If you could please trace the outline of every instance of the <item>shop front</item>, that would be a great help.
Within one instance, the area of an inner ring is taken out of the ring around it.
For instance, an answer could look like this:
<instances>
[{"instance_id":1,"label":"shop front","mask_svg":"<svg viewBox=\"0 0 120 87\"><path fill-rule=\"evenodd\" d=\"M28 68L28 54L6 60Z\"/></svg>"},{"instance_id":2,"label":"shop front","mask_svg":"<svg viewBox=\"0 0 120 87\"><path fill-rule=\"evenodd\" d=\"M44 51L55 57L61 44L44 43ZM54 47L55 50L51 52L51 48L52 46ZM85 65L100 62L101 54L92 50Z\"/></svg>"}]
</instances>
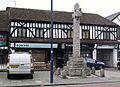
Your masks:
<instances>
[{"instance_id":1,"label":"shop front","mask_svg":"<svg viewBox=\"0 0 120 87\"><path fill-rule=\"evenodd\" d=\"M7 60L8 52L8 42L7 33L5 32L0 32L0 64L7 64Z\"/></svg>"},{"instance_id":2,"label":"shop front","mask_svg":"<svg viewBox=\"0 0 120 87\"><path fill-rule=\"evenodd\" d=\"M10 46L12 49L13 50L16 52L29 52L31 49L32 53L32 56L35 64L44 64L45 68L46 66L46 64L50 64L50 52L51 44L49 43L11 43ZM54 64L56 64L56 52L57 54L56 50L58 46L58 44L54 43L53 44L53 52Z\"/></svg>"}]
</instances>

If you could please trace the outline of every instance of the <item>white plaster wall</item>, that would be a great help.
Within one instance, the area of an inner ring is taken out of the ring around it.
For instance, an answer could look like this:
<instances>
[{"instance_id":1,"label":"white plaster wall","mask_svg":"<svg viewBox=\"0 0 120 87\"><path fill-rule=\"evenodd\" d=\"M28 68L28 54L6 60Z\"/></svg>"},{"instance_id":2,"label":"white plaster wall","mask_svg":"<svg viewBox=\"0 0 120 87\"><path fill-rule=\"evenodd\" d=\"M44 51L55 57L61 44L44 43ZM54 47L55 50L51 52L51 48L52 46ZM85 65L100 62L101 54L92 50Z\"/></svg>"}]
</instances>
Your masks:
<instances>
[{"instance_id":1,"label":"white plaster wall","mask_svg":"<svg viewBox=\"0 0 120 87\"><path fill-rule=\"evenodd\" d=\"M117 49L113 49L113 67L117 67Z\"/></svg>"},{"instance_id":2,"label":"white plaster wall","mask_svg":"<svg viewBox=\"0 0 120 87\"><path fill-rule=\"evenodd\" d=\"M97 60L96 59L97 55L97 50L95 48L93 51L93 59Z\"/></svg>"}]
</instances>

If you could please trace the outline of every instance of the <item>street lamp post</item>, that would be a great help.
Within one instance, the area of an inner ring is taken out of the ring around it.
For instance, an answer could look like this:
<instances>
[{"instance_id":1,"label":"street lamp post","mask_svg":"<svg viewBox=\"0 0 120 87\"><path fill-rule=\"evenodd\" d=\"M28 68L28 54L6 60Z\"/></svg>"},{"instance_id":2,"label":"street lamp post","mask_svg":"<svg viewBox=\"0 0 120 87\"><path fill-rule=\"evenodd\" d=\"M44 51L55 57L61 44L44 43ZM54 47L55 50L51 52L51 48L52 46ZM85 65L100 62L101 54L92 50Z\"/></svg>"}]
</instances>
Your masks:
<instances>
[{"instance_id":1,"label":"street lamp post","mask_svg":"<svg viewBox=\"0 0 120 87\"><path fill-rule=\"evenodd\" d=\"M50 83L53 83L53 0L51 0L51 28L50 32L51 44L51 55L50 58L51 56L50 61Z\"/></svg>"}]
</instances>

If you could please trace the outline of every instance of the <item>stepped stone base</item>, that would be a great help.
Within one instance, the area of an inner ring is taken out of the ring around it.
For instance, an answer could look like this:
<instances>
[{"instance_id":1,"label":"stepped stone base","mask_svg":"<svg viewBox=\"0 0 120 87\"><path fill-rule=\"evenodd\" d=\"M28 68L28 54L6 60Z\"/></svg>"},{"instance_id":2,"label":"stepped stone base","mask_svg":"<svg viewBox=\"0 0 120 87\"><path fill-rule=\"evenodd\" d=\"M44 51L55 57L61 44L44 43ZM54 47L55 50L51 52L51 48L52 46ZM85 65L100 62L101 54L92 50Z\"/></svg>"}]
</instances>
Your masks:
<instances>
[{"instance_id":1,"label":"stepped stone base","mask_svg":"<svg viewBox=\"0 0 120 87\"><path fill-rule=\"evenodd\" d=\"M91 75L90 70L89 68L69 68L68 75L71 76L83 76L81 75L90 76Z\"/></svg>"},{"instance_id":2,"label":"stepped stone base","mask_svg":"<svg viewBox=\"0 0 120 87\"><path fill-rule=\"evenodd\" d=\"M70 60L68 64L67 63L68 71L68 75L71 76L86 76L90 75L90 69L88 68L87 67L83 62L83 58L77 58L71 57L69 58Z\"/></svg>"},{"instance_id":3,"label":"stepped stone base","mask_svg":"<svg viewBox=\"0 0 120 87\"><path fill-rule=\"evenodd\" d=\"M69 73L68 71L69 75L70 76L81 76L82 74L82 68L69 68Z\"/></svg>"}]
</instances>

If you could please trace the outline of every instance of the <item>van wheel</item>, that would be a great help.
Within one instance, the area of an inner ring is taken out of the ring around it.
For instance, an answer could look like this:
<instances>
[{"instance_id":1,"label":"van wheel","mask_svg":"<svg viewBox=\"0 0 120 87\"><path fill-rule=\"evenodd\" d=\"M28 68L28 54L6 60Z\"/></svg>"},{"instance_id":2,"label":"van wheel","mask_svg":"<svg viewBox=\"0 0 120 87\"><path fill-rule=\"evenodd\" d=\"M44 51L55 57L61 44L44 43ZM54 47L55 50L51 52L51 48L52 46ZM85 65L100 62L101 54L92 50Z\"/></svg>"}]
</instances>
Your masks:
<instances>
[{"instance_id":1,"label":"van wheel","mask_svg":"<svg viewBox=\"0 0 120 87\"><path fill-rule=\"evenodd\" d=\"M10 79L11 75L10 76L9 71L7 71L7 78Z\"/></svg>"},{"instance_id":2,"label":"van wheel","mask_svg":"<svg viewBox=\"0 0 120 87\"><path fill-rule=\"evenodd\" d=\"M117 64L117 69L120 70L120 68Z\"/></svg>"},{"instance_id":3,"label":"van wheel","mask_svg":"<svg viewBox=\"0 0 120 87\"><path fill-rule=\"evenodd\" d=\"M11 76L9 75L11 74L7 74L7 77L9 80Z\"/></svg>"},{"instance_id":4,"label":"van wheel","mask_svg":"<svg viewBox=\"0 0 120 87\"><path fill-rule=\"evenodd\" d=\"M120 68L117 67L118 70L120 70Z\"/></svg>"}]
</instances>

